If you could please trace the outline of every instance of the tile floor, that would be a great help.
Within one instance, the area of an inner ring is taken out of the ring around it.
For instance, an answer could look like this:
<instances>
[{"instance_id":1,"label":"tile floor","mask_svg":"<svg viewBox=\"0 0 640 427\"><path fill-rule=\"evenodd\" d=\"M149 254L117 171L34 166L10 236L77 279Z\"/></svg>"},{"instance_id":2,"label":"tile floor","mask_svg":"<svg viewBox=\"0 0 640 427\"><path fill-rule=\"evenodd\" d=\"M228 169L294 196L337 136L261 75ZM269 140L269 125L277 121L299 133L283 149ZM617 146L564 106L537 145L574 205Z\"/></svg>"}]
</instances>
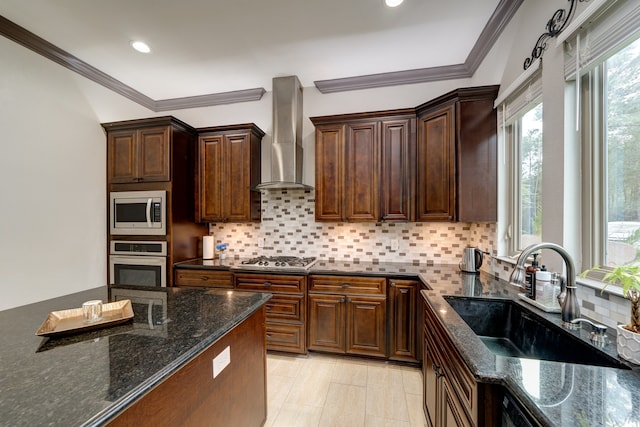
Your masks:
<instances>
[{"instance_id":1,"label":"tile floor","mask_svg":"<svg viewBox=\"0 0 640 427\"><path fill-rule=\"evenodd\" d=\"M390 427L425 427L426 422L422 407L422 375L418 368L397 365L384 362L333 356L311 353L307 356L292 356L268 353L267 361L268 417L265 426L270 427L362 426L371 427L383 426Z\"/></svg>"}]
</instances>

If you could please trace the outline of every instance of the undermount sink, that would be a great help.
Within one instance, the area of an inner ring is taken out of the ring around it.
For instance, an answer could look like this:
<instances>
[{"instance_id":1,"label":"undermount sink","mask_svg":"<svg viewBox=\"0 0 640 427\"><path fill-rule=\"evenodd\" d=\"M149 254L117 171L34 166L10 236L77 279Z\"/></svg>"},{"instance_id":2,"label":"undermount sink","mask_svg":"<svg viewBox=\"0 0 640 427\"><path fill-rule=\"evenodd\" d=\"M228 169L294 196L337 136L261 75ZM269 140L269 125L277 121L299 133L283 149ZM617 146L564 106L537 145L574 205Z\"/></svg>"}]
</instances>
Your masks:
<instances>
[{"instance_id":1,"label":"undermount sink","mask_svg":"<svg viewBox=\"0 0 640 427\"><path fill-rule=\"evenodd\" d=\"M502 356L546 360L626 369L630 369L618 360L541 317L535 313L508 299L493 299L444 296L444 297L456 313L464 320L483 343L495 354Z\"/></svg>"}]
</instances>

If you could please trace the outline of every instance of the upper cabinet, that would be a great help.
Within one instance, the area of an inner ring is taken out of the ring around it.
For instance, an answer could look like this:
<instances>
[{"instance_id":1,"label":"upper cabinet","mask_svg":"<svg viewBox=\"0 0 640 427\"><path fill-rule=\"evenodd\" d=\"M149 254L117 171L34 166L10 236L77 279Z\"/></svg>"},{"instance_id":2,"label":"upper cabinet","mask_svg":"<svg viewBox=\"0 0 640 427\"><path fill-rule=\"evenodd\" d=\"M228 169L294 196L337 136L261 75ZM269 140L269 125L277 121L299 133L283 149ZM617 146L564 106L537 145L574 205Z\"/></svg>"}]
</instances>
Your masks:
<instances>
[{"instance_id":1,"label":"upper cabinet","mask_svg":"<svg viewBox=\"0 0 640 427\"><path fill-rule=\"evenodd\" d=\"M493 222L497 220L497 165L496 114L493 105L498 89L497 85L456 90L412 109L318 117L310 118L316 127L316 221L436 221Z\"/></svg>"},{"instance_id":2,"label":"upper cabinet","mask_svg":"<svg viewBox=\"0 0 640 427\"><path fill-rule=\"evenodd\" d=\"M183 134L190 134L193 138L193 129L172 117L157 118L102 124L107 132L108 158L108 183L113 184L118 184L152 182L166 182L172 179L171 167L173 154L173 141L178 133L181 135L177 138L183 138Z\"/></svg>"},{"instance_id":3,"label":"upper cabinet","mask_svg":"<svg viewBox=\"0 0 640 427\"><path fill-rule=\"evenodd\" d=\"M375 113L319 117L310 118L316 127L316 221L409 221L411 217L411 154L415 122L413 110L395 110Z\"/></svg>"},{"instance_id":4,"label":"upper cabinet","mask_svg":"<svg viewBox=\"0 0 640 427\"><path fill-rule=\"evenodd\" d=\"M261 182L261 140L265 133L254 124L239 125L203 128L198 130L199 135L198 150L198 167L196 195L196 218L198 222L248 222L260 220L260 193L253 188Z\"/></svg>"},{"instance_id":5,"label":"upper cabinet","mask_svg":"<svg viewBox=\"0 0 640 427\"><path fill-rule=\"evenodd\" d=\"M497 118L493 104L498 92L498 85L459 89L451 92L416 108L418 124L417 141L417 207L416 219L420 221L433 221L454 220L464 222L493 222L497 220Z\"/></svg>"}]
</instances>

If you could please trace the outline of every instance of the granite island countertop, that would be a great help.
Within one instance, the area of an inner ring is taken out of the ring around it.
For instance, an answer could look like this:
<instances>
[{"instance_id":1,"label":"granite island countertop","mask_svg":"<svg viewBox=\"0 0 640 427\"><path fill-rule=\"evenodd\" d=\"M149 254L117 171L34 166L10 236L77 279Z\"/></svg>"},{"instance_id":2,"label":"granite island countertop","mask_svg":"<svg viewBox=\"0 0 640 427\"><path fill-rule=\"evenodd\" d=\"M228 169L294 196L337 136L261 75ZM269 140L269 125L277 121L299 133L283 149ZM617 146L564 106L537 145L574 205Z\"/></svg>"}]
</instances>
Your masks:
<instances>
[{"instance_id":1,"label":"granite island countertop","mask_svg":"<svg viewBox=\"0 0 640 427\"><path fill-rule=\"evenodd\" d=\"M640 366L621 361L633 369L628 370L585 365L499 356L491 352L449 305L443 296L460 296L482 298L506 298L514 301L557 325L561 323L559 314L547 313L519 299L519 289L486 273L475 275L461 273L457 265L434 265L395 263L377 263L319 260L308 271L282 274L317 274L368 275L413 278L421 281L425 288L421 292L422 297L431 306L442 323L448 335L477 381L502 385L514 396L524 404L541 424L551 426L640 426ZM268 274L275 272L263 269L249 270L243 267L237 268L242 259L230 259L221 263L217 260L191 260L183 268L201 268L224 269ZM614 335L609 327L609 342L602 350L613 358L618 359ZM591 328L587 326L578 330L567 332L592 345L588 338Z\"/></svg>"},{"instance_id":2,"label":"granite island countertop","mask_svg":"<svg viewBox=\"0 0 640 427\"><path fill-rule=\"evenodd\" d=\"M51 425L55 426L104 425L139 397L176 371L265 304L270 299L270 294L237 291L167 288L160 290L147 290L101 287L0 312L0 425L13 426ZM62 337L43 337L34 335L49 312L80 307L83 301L92 299L107 301L130 299L134 310L134 319L124 324Z\"/></svg>"}]
</instances>

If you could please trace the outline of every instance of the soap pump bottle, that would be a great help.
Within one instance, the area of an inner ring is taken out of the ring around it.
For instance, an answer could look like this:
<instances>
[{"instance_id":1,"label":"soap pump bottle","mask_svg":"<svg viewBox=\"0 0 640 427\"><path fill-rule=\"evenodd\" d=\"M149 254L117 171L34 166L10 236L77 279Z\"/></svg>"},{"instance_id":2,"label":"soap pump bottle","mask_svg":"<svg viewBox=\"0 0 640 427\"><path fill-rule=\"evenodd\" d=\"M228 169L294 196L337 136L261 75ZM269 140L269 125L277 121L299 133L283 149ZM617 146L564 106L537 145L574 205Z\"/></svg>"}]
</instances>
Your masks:
<instances>
[{"instance_id":1,"label":"soap pump bottle","mask_svg":"<svg viewBox=\"0 0 640 427\"><path fill-rule=\"evenodd\" d=\"M536 273L538 270L539 265L537 259L539 253L533 253L533 260L530 266L527 267L525 271L525 293L528 298L535 300L536 298Z\"/></svg>"}]
</instances>

